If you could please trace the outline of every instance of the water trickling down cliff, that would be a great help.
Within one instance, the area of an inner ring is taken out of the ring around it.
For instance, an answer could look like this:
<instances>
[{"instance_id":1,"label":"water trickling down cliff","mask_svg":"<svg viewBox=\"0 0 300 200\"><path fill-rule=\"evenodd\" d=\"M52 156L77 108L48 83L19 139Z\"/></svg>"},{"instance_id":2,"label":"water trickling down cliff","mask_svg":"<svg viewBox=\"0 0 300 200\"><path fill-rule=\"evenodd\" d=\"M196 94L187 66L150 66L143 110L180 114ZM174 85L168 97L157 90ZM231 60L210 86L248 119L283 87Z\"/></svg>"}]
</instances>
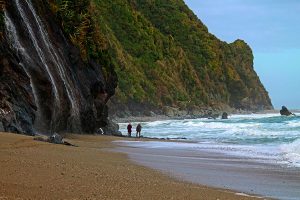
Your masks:
<instances>
[{"instance_id":1,"label":"water trickling down cliff","mask_svg":"<svg viewBox=\"0 0 300 200\"><path fill-rule=\"evenodd\" d=\"M0 18L0 95L0 130L29 133L40 132L93 132L100 127L113 127L107 119L108 111L106 104L110 98L111 113L121 116L151 114L150 110L166 114L169 108L188 114L201 115L202 110L214 110L232 109L255 110L272 109L272 104L267 92L253 68L253 56L251 48L241 39L229 44L223 42L208 32L207 28L185 4L183 0L116 0L112 1L102 0L82 0L78 1L56 0L41 1L37 0L0 0L0 8L5 1Z\"/></svg>"},{"instance_id":2,"label":"water trickling down cliff","mask_svg":"<svg viewBox=\"0 0 300 200\"><path fill-rule=\"evenodd\" d=\"M54 132L78 132L93 133L97 128L102 127L106 128L109 123L107 119L107 108L106 104L109 98L113 95L117 82L117 78L113 70L104 77L101 66L91 59L84 62L82 61L79 50L72 45L64 35L54 16L50 10L47 2L43 2L32 0L14 0L7 1L4 10L4 17L5 33L2 39L0 53L1 53L0 68L1 72L0 87L1 96L0 100L1 116L1 127L7 131L31 134L35 132L47 133Z\"/></svg>"},{"instance_id":3,"label":"water trickling down cliff","mask_svg":"<svg viewBox=\"0 0 300 200\"><path fill-rule=\"evenodd\" d=\"M74 44L80 47L81 53L84 57L89 56L99 57L98 51L106 50L111 58L117 72L119 80L117 91L110 104L111 112L117 114L142 115L154 110L159 113L167 107L174 107L183 111L201 111L207 108L220 110L225 109L261 110L266 109L272 109L272 104L267 92L261 83L253 67L253 56L251 48L242 40L237 40L231 44L221 41L209 32L207 28L185 4L183 0L116 0L112 1L104 0L81 0L74 4L69 1L49 0L53 11L62 21L64 31L68 34Z\"/></svg>"}]
</instances>

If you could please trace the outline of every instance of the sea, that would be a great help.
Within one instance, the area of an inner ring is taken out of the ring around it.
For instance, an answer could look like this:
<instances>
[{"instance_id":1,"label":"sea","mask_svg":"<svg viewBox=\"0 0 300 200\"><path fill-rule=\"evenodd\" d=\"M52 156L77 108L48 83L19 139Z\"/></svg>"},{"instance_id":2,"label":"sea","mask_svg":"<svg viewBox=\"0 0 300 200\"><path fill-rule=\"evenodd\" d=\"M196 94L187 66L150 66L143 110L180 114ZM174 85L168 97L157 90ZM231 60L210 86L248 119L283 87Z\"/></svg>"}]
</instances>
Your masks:
<instances>
[{"instance_id":1,"label":"sea","mask_svg":"<svg viewBox=\"0 0 300 200\"><path fill-rule=\"evenodd\" d=\"M296 168L300 167L300 113L295 113L297 116L280 116L280 114L274 113L270 114L262 114L230 115L228 120L216 119L193 119L169 120L146 122L132 122L134 130L138 123L142 124L142 137L158 138L163 140L147 141L131 141L131 146L147 148L172 149L179 149L226 154L227 155L240 157L254 160L258 162L279 165L285 167L291 167ZM120 129L123 135L127 135L127 123L120 123Z\"/></svg>"}]
</instances>

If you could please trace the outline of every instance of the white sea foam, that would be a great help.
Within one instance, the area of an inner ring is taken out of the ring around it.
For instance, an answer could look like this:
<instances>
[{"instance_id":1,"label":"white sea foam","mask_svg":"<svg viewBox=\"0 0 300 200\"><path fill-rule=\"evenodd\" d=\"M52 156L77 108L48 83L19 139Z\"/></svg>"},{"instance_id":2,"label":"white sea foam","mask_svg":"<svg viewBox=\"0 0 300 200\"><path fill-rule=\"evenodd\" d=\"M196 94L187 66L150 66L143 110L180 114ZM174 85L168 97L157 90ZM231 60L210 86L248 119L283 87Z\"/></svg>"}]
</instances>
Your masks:
<instances>
[{"instance_id":1,"label":"white sea foam","mask_svg":"<svg viewBox=\"0 0 300 200\"><path fill-rule=\"evenodd\" d=\"M290 117L283 117L278 114L253 114L251 115L237 115L231 116L229 120L193 119L160 121L154 122L146 122L142 123L143 128L142 132L143 136L150 137L175 139L180 138L185 138L194 143L171 143L167 142L159 143L154 142L136 143L128 143L128 145L133 145L145 148L162 148L185 149L201 150L210 151L245 157L278 164L284 164L288 163L291 165L300 167L300 118L292 116ZM127 124L120 124L121 131L126 134L126 128Z\"/></svg>"},{"instance_id":2,"label":"white sea foam","mask_svg":"<svg viewBox=\"0 0 300 200\"><path fill-rule=\"evenodd\" d=\"M267 114L239 114L230 116L230 118L235 119L243 119L241 118L247 119L251 118L254 119L259 119L264 118L275 117L279 115L275 113L269 113Z\"/></svg>"},{"instance_id":3,"label":"white sea foam","mask_svg":"<svg viewBox=\"0 0 300 200\"><path fill-rule=\"evenodd\" d=\"M288 161L292 165L300 167L300 139L297 140L291 143L287 144L285 144L281 145L281 149L284 154L284 156Z\"/></svg>"},{"instance_id":4,"label":"white sea foam","mask_svg":"<svg viewBox=\"0 0 300 200\"><path fill-rule=\"evenodd\" d=\"M287 123L288 126L293 127L299 127L300 129L300 121L291 121Z\"/></svg>"}]
</instances>

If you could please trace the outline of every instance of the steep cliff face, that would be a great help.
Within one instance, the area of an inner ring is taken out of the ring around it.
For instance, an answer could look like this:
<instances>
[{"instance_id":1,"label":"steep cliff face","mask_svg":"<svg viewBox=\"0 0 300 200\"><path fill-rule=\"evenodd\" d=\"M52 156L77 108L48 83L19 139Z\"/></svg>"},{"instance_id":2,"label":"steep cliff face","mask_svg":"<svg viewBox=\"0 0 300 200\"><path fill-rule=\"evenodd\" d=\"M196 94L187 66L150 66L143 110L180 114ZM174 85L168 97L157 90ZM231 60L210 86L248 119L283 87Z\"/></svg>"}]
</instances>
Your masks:
<instances>
[{"instance_id":1,"label":"steep cliff face","mask_svg":"<svg viewBox=\"0 0 300 200\"><path fill-rule=\"evenodd\" d=\"M185 51L186 55L196 72L197 78L203 87L203 93L202 95L203 103L213 105L227 104L234 108L250 110L263 109L268 109L272 107L268 94L263 86L253 68L253 56L252 51L248 45L242 40L236 40L233 44L228 44L217 39L214 35L210 34L205 26L188 8L182 0L168 1L158 1L137 0L135 5L140 12L158 29L165 35L171 35L179 46Z\"/></svg>"},{"instance_id":2,"label":"steep cliff face","mask_svg":"<svg viewBox=\"0 0 300 200\"><path fill-rule=\"evenodd\" d=\"M52 10L63 23L64 30L72 40L73 44L79 47L83 57L101 58L97 52L105 52L105 55L111 58L110 63L115 66L119 79L118 89L110 104L111 111L116 114L126 112L133 114L142 114L146 110L155 110L159 112L165 106L176 107L183 110L199 110L209 107L217 109L224 109L230 107L238 109L251 110L271 109L272 105L267 92L261 83L253 68L253 55L249 46L243 40L238 40L231 44L224 43L208 32L207 28L202 23L185 4L182 0L125 0L116 0L112 1L104 0L82 0L75 5L67 1L51 0Z\"/></svg>"},{"instance_id":3,"label":"steep cliff face","mask_svg":"<svg viewBox=\"0 0 300 200\"><path fill-rule=\"evenodd\" d=\"M13 0L5 1L2 10L1 30L2 34L0 48L0 113L0 128L9 131L21 133L32 134L35 132L47 133L56 132L67 132L90 133L94 132L98 127L106 128L109 123L106 103L110 97L114 94L117 83L117 78L112 66L106 67L106 73L104 73L101 65L91 58L83 60L77 47L74 46L64 34L61 28L60 23L53 14L50 5L47 1L32 0ZM105 130L108 132L114 130Z\"/></svg>"},{"instance_id":4,"label":"steep cliff face","mask_svg":"<svg viewBox=\"0 0 300 200\"><path fill-rule=\"evenodd\" d=\"M121 113L142 114L146 111L154 110L162 113L162 108L170 106L183 110L200 110L208 107L218 109L232 108L250 110L272 109L272 105L269 97L253 68L253 56L250 48L242 39L230 44L221 41L211 34L203 24L181 0L81 0L77 1L57 0L40 1L36 0L0 0L1 13L0 18L0 95L0 129L31 134L36 131L45 133L56 131L85 132L89 133L100 127L107 127L111 125L107 119L108 112L106 103L114 95L110 102L111 112L115 114Z\"/></svg>"},{"instance_id":5,"label":"steep cliff face","mask_svg":"<svg viewBox=\"0 0 300 200\"><path fill-rule=\"evenodd\" d=\"M166 104L185 109L191 107L208 106L219 109L223 109L227 106L238 109L253 110L271 109L272 105L267 92L261 83L253 68L253 56L252 51L248 45L242 40L238 40L231 44L224 43L208 32L207 28L202 23L185 4L182 0L168 0L164 1L156 0L136 0L130 2L130 8L146 21L164 37L167 38L173 42L172 46L173 50L153 59L153 64L165 69L156 70L153 66L147 65L141 70L144 74L149 70L153 73L159 76L145 76L153 82L165 75L165 80L160 80L158 85L156 85L155 98L164 105ZM118 37L125 47L129 40L133 46L138 40L123 36ZM163 49L171 47L166 46L162 46L154 40L153 44L157 47ZM172 85L170 79L175 80ZM163 93L161 88L165 88Z\"/></svg>"}]
</instances>

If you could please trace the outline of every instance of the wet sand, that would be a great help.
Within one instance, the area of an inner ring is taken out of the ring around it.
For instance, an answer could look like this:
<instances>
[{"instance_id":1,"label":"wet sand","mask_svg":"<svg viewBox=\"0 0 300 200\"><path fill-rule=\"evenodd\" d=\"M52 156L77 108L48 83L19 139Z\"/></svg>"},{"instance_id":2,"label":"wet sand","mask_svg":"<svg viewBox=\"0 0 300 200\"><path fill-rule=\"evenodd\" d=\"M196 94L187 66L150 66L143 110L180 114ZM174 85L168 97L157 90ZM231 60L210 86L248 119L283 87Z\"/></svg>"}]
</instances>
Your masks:
<instances>
[{"instance_id":1,"label":"wet sand","mask_svg":"<svg viewBox=\"0 0 300 200\"><path fill-rule=\"evenodd\" d=\"M121 142L116 142L121 146L117 150L121 152L127 152L130 158L138 164L156 169L178 178L178 179L214 187L239 191L249 194L255 194L266 197L287 200L298 200L300 197L300 168L289 168L277 165L273 165L259 162L253 159L249 159L217 153L186 149L169 149L157 147L147 147L143 142L143 145L136 145L135 143Z\"/></svg>"},{"instance_id":2,"label":"wet sand","mask_svg":"<svg viewBox=\"0 0 300 200\"><path fill-rule=\"evenodd\" d=\"M155 170L135 164L129 160L126 154L113 152L111 151L116 145L112 145L112 141L121 138L117 138L102 136L72 136L68 141L79 147L74 147L51 144L35 141L30 137L4 133L0 133L0 200L13 199L115 199L134 199L138 200L143 199L184 199L211 200L222 199L230 200L257 199L234 194L236 193L228 190L222 190L196 184L193 184L174 179ZM161 162L159 158L153 162Z\"/></svg>"}]
</instances>

